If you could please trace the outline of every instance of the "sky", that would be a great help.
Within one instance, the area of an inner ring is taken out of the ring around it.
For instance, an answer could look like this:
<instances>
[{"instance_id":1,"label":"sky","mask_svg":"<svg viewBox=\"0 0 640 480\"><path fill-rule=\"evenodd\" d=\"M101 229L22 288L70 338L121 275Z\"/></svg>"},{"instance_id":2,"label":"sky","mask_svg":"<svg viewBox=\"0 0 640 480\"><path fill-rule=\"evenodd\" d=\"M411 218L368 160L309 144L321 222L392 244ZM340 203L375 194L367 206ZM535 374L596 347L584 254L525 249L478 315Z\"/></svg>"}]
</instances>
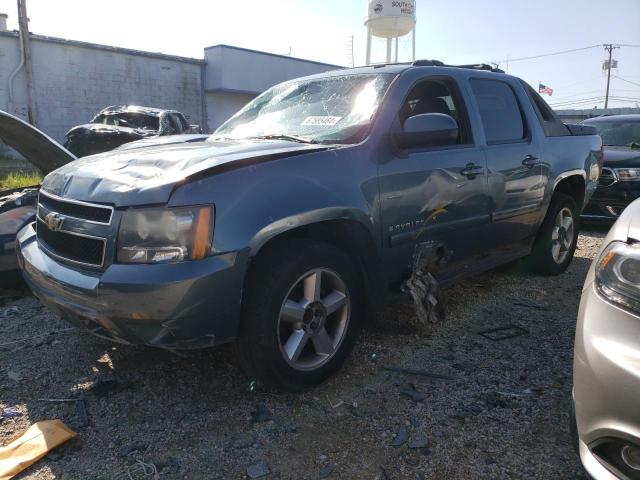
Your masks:
<instances>
[{"instance_id":1,"label":"sky","mask_svg":"<svg viewBox=\"0 0 640 480\"><path fill-rule=\"evenodd\" d=\"M541 82L554 89L553 97L545 97L550 104L564 108L603 107L606 78L602 70L602 62L607 56L601 44L610 43L624 45L613 52L619 67L612 72L610 107L640 106L640 0L417 0L416 59L437 59L449 64L482 63L497 62L502 69L522 78L535 87ZM353 35L354 65L364 65L366 38L364 23L368 0L109 0L27 0L31 31L38 34L191 57L202 58L204 47L222 43L351 67L349 42ZM9 13L8 29L17 29L16 0L0 0L0 12ZM410 60L411 48L410 36L400 39L400 61ZM373 47L373 61L384 62L384 39L375 39ZM595 46L575 52L527 60L519 58Z\"/></svg>"}]
</instances>

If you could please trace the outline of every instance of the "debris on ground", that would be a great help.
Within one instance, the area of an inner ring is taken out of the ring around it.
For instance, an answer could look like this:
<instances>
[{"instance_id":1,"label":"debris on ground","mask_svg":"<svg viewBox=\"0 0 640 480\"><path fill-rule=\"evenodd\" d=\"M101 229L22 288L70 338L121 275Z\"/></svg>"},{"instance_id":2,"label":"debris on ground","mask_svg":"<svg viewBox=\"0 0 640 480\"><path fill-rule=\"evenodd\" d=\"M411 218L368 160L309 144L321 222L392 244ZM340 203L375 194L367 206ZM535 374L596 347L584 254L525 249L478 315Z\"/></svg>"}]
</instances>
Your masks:
<instances>
[{"instance_id":1,"label":"debris on ground","mask_svg":"<svg viewBox=\"0 0 640 480\"><path fill-rule=\"evenodd\" d=\"M50 451L74 437L77 434L71 430L61 420L48 420L35 423L19 436L6 446L0 448L0 478L5 479L9 479L16 475L43 457Z\"/></svg>"},{"instance_id":2,"label":"debris on ground","mask_svg":"<svg viewBox=\"0 0 640 480\"><path fill-rule=\"evenodd\" d=\"M485 330L478 332L478 334L484 337L493 341L497 341L514 338L520 336L529 334L529 331L519 326L515 325L507 325L499 327Z\"/></svg>"},{"instance_id":3,"label":"debris on ground","mask_svg":"<svg viewBox=\"0 0 640 480\"><path fill-rule=\"evenodd\" d=\"M143 456L140 455L135 457L135 463L127 467L121 474L116 476L116 480L142 480L144 479L159 480L160 476L157 468L155 464L150 462L145 461Z\"/></svg>"},{"instance_id":4,"label":"debris on ground","mask_svg":"<svg viewBox=\"0 0 640 480\"><path fill-rule=\"evenodd\" d=\"M258 423L267 422L272 420L273 416L272 412L268 408L262 401L256 405L256 409L254 411L252 415L252 423Z\"/></svg>"},{"instance_id":5,"label":"debris on ground","mask_svg":"<svg viewBox=\"0 0 640 480\"><path fill-rule=\"evenodd\" d=\"M0 413L0 421L2 421L8 419L15 418L19 417L23 415L21 411L16 407L8 407L3 409Z\"/></svg>"},{"instance_id":6,"label":"debris on ground","mask_svg":"<svg viewBox=\"0 0 640 480\"><path fill-rule=\"evenodd\" d=\"M23 380L23 377L21 373L16 371L8 371L7 373L7 377L12 380L16 382L19 382Z\"/></svg>"},{"instance_id":7,"label":"debris on ground","mask_svg":"<svg viewBox=\"0 0 640 480\"><path fill-rule=\"evenodd\" d=\"M40 401L54 403L75 403L76 416L77 418L71 423L70 423L73 428L83 428L88 426L89 422L84 393L80 391L80 395L78 397L70 398L43 398L37 399Z\"/></svg>"},{"instance_id":8,"label":"debris on ground","mask_svg":"<svg viewBox=\"0 0 640 480\"><path fill-rule=\"evenodd\" d=\"M394 447L399 447L403 445L407 442L409 435L407 430L406 427L402 426L399 430L391 444Z\"/></svg>"},{"instance_id":9,"label":"debris on ground","mask_svg":"<svg viewBox=\"0 0 640 480\"><path fill-rule=\"evenodd\" d=\"M428 447L429 443L428 439L426 436L422 435L413 439L409 442L408 447L411 449L420 449Z\"/></svg>"},{"instance_id":10,"label":"debris on ground","mask_svg":"<svg viewBox=\"0 0 640 480\"><path fill-rule=\"evenodd\" d=\"M521 300L516 301L512 305L516 306L532 309L544 311L548 311L548 306L545 305L540 303L529 301Z\"/></svg>"},{"instance_id":11,"label":"debris on ground","mask_svg":"<svg viewBox=\"0 0 640 480\"><path fill-rule=\"evenodd\" d=\"M401 286L402 291L410 295L413 301L417 316L422 325L426 327L444 319L444 310L440 297L440 286L432 274L448 261L450 255L446 254L443 246L435 242L424 242L416 245L411 266L411 276Z\"/></svg>"},{"instance_id":12,"label":"debris on ground","mask_svg":"<svg viewBox=\"0 0 640 480\"><path fill-rule=\"evenodd\" d=\"M421 376L437 379L446 380L451 380L451 377L447 375L434 373L425 370L412 368L407 368L390 366L386 366L382 369L389 371L406 374Z\"/></svg>"},{"instance_id":13,"label":"debris on ground","mask_svg":"<svg viewBox=\"0 0 640 480\"><path fill-rule=\"evenodd\" d=\"M89 392L99 397L107 395L111 393L116 393L128 388L129 385L123 383L116 379L97 379L88 389Z\"/></svg>"},{"instance_id":14,"label":"debris on ground","mask_svg":"<svg viewBox=\"0 0 640 480\"><path fill-rule=\"evenodd\" d=\"M264 461L255 464L248 467L246 471L247 475L252 479L260 478L265 476L269 474L270 470L268 464Z\"/></svg>"},{"instance_id":15,"label":"debris on ground","mask_svg":"<svg viewBox=\"0 0 640 480\"><path fill-rule=\"evenodd\" d=\"M414 384L408 384L399 390L400 393L410 398L415 402L423 402L426 398L426 394L423 393L416 390Z\"/></svg>"},{"instance_id":16,"label":"debris on ground","mask_svg":"<svg viewBox=\"0 0 640 480\"><path fill-rule=\"evenodd\" d=\"M12 306L2 311L2 316L5 318L18 315L20 313L20 309L16 306Z\"/></svg>"},{"instance_id":17,"label":"debris on ground","mask_svg":"<svg viewBox=\"0 0 640 480\"><path fill-rule=\"evenodd\" d=\"M329 477L333 471L333 466L331 465L326 465L320 469L319 474L319 479L322 480Z\"/></svg>"}]
</instances>

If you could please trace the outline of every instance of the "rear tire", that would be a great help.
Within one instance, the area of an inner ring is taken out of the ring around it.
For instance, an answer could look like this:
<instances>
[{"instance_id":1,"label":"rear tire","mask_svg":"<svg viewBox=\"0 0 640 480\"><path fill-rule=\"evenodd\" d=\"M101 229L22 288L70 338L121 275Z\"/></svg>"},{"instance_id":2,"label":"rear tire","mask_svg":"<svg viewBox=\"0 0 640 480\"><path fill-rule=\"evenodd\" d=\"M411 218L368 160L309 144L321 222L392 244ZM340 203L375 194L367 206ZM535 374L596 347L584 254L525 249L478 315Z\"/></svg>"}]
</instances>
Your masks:
<instances>
[{"instance_id":1,"label":"rear tire","mask_svg":"<svg viewBox=\"0 0 640 480\"><path fill-rule=\"evenodd\" d=\"M241 365L247 374L268 386L293 391L302 391L323 381L340 367L353 347L361 326L363 307L361 284L355 264L349 256L332 245L313 240L295 239L272 248L257 257L250 272L244 297L243 319L237 347Z\"/></svg>"},{"instance_id":2,"label":"rear tire","mask_svg":"<svg viewBox=\"0 0 640 480\"><path fill-rule=\"evenodd\" d=\"M574 255L577 244L579 229L579 219L577 205L571 196L557 192L552 198L549 208L540 228L531 253L527 260L531 270L539 274L547 276L559 275L568 268Z\"/></svg>"}]
</instances>

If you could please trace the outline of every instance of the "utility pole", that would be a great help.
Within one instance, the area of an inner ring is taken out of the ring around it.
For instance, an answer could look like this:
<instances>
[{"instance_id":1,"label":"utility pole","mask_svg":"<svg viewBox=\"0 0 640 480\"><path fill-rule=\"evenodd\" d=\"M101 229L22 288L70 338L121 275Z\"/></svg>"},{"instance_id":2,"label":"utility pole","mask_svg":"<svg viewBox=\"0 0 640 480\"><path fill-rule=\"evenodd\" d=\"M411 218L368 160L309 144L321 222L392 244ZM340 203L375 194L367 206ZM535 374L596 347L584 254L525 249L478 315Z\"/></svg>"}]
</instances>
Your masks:
<instances>
[{"instance_id":1,"label":"utility pole","mask_svg":"<svg viewBox=\"0 0 640 480\"><path fill-rule=\"evenodd\" d=\"M354 35L350 35L348 40L347 47L347 51L348 63L351 65L352 69L355 65L354 52Z\"/></svg>"},{"instance_id":2,"label":"utility pole","mask_svg":"<svg viewBox=\"0 0 640 480\"><path fill-rule=\"evenodd\" d=\"M615 46L612 44L604 44L604 49L608 51L607 76L605 100L604 108L607 109L608 105L610 86L611 71L613 62L612 58L612 54L613 50L619 48L619 46Z\"/></svg>"},{"instance_id":3,"label":"utility pole","mask_svg":"<svg viewBox=\"0 0 640 480\"><path fill-rule=\"evenodd\" d=\"M36 109L35 98L33 88L33 81L32 60L30 46L30 41L26 3L26 0L17 0L20 41L24 57L24 62L26 78L27 104L27 115L29 123L36 126Z\"/></svg>"}]
</instances>

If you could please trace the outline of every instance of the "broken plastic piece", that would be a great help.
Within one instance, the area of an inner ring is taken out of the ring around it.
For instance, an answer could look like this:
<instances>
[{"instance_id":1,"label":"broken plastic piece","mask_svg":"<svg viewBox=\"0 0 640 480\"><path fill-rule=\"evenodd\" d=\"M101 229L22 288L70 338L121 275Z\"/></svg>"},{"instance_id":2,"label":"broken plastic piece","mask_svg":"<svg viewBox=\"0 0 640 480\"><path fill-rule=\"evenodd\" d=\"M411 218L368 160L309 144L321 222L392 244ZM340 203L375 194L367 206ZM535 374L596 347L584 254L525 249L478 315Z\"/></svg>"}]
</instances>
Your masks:
<instances>
[{"instance_id":1,"label":"broken plastic piece","mask_svg":"<svg viewBox=\"0 0 640 480\"><path fill-rule=\"evenodd\" d=\"M440 301L440 288L438 283L431 272L437 271L439 267L447 263L450 256L446 251L443 245L432 242L425 242L416 245L411 266L412 274L402 285L401 290L412 297L418 318L422 324L426 326L431 323L435 323L444 318L444 310Z\"/></svg>"},{"instance_id":2,"label":"broken plastic piece","mask_svg":"<svg viewBox=\"0 0 640 480\"><path fill-rule=\"evenodd\" d=\"M49 420L37 422L10 443L4 447L0 447L0 480L6 480L10 479L43 457L50 451L74 437L77 434L71 430L61 420Z\"/></svg>"}]
</instances>

